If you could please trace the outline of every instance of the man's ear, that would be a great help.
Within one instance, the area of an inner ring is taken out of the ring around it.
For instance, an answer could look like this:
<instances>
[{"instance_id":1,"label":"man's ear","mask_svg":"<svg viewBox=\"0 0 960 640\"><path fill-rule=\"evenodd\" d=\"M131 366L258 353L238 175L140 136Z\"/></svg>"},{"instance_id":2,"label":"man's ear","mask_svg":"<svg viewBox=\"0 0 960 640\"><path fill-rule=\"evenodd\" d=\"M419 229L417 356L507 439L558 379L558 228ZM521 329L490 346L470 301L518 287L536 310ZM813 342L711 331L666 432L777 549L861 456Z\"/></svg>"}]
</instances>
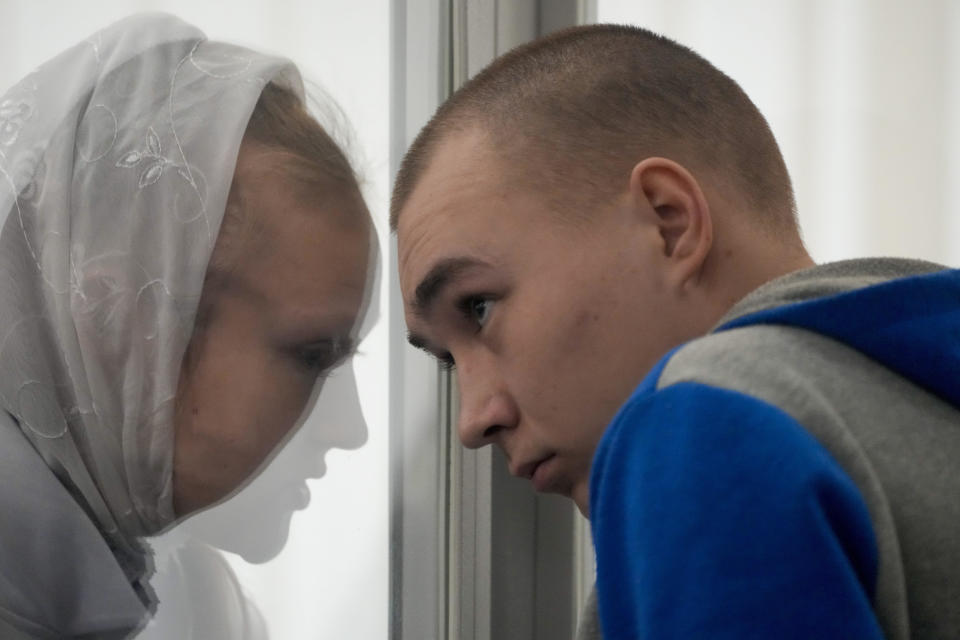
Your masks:
<instances>
[{"instance_id":1,"label":"man's ear","mask_svg":"<svg viewBox=\"0 0 960 640\"><path fill-rule=\"evenodd\" d=\"M660 233L662 256L670 263L671 281L681 287L699 276L713 243L713 228L711 212L705 196L699 184L692 174L680 164L666 158L650 157L640 162L633 168L630 179L630 190L635 202L642 205L641 210L652 211L652 222Z\"/></svg>"}]
</instances>

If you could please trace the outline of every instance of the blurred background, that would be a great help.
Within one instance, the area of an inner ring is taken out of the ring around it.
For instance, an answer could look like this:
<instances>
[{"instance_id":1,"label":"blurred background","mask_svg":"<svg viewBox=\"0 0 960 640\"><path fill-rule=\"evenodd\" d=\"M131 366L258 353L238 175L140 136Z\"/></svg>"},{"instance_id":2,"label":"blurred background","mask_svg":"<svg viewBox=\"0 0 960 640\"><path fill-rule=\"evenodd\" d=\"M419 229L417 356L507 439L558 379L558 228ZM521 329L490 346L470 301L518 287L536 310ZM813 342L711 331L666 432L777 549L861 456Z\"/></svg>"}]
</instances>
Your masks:
<instances>
[{"instance_id":1,"label":"blurred background","mask_svg":"<svg viewBox=\"0 0 960 640\"><path fill-rule=\"evenodd\" d=\"M596 18L601 21L639 24L687 44L737 81L765 114L781 146L797 192L798 207L808 246L818 262L868 255L910 256L956 265L960 260L960 3L950 0L773 0L729 0L721 3L702 0L598 0Z\"/></svg>"},{"instance_id":2,"label":"blurred background","mask_svg":"<svg viewBox=\"0 0 960 640\"><path fill-rule=\"evenodd\" d=\"M768 119L791 169L807 245L818 262L869 255L909 256L960 266L960 3L953 0L475 0L92 0L1 0L0 93L40 63L111 22L136 11L165 11L199 26L211 39L226 40L290 58L347 113L354 131L352 153L365 180L365 194L377 224L383 254L378 317L361 345L354 369L369 437L360 450L328 453L326 477L310 481L311 505L293 516L289 539L275 558L258 564L224 552L242 587L263 615L271 638L286 639L563 638L572 638L579 608L592 582L589 537L584 521L565 503L537 496L505 475L502 461L490 452L463 452L449 433L456 410L454 381L406 344L396 279L395 248L386 225L390 181L405 148L445 95L496 55L524 41L563 26L592 21L630 23L656 30L693 48L741 84Z\"/></svg>"}]
</instances>

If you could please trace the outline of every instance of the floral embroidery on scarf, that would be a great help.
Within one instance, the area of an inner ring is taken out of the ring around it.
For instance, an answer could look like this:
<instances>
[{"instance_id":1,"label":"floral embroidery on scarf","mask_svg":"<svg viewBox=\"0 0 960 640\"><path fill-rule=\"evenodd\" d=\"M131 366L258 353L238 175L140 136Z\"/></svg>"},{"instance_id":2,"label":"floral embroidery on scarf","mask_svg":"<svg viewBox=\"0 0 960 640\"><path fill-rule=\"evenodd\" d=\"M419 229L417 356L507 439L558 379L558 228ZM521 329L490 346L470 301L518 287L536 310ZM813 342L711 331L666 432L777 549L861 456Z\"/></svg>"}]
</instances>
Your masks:
<instances>
[{"instance_id":1,"label":"floral embroidery on scarf","mask_svg":"<svg viewBox=\"0 0 960 640\"><path fill-rule=\"evenodd\" d=\"M20 100L7 99L0 103L0 146L9 146L15 143L18 137L23 125L31 116L33 112L32 105L26 101Z\"/></svg>"},{"instance_id":2,"label":"floral embroidery on scarf","mask_svg":"<svg viewBox=\"0 0 960 640\"><path fill-rule=\"evenodd\" d=\"M127 151L117 162L116 166L120 168L132 168L136 167L146 160L147 164L139 176L139 188L143 188L157 182L163 174L164 170L167 166L175 166L175 163L162 155L162 149L159 137L151 126L146 133L144 149Z\"/></svg>"}]
</instances>

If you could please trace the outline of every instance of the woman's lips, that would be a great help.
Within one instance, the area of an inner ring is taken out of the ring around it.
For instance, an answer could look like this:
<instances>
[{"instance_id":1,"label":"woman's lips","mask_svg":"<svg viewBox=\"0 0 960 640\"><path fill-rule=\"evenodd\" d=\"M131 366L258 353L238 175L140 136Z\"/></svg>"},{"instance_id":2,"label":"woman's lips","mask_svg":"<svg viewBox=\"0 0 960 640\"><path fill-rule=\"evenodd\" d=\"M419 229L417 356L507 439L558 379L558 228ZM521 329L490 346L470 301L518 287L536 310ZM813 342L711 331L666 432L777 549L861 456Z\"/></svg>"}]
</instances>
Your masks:
<instances>
[{"instance_id":1,"label":"woman's lips","mask_svg":"<svg viewBox=\"0 0 960 640\"><path fill-rule=\"evenodd\" d=\"M275 493L272 498L276 505L282 508L298 511L306 509L309 505L311 500L311 493L305 482L300 483L290 484L285 486Z\"/></svg>"},{"instance_id":2,"label":"woman's lips","mask_svg":"<svg viewBox=\"0 0 960 640\"><path fill-rule=\"evenodd\" d=\"M311 494L309 489L306 484L298 485L297 492L297 510L304 510L309 506L311 498Z\"/></svg>"}]
</instances>

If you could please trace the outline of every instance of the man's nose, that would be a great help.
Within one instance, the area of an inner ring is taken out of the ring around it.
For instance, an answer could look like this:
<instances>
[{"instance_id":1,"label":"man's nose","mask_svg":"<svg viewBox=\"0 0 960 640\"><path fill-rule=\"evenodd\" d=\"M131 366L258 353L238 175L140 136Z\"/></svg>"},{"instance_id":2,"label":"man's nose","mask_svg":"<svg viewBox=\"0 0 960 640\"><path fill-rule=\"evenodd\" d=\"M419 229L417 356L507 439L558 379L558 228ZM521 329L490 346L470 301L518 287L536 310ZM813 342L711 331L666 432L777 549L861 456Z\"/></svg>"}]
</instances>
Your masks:
<instances>
[{"instance_id":1,"label":"man's nose","mask_svg":"<svg viewBox=\"0 0 960 640\"><path fill-rule=\"evenodd\" d=\"M519 413L513 399L498 377L490 370L482 370L464 367L458 363L457 378L460 401L458 424L458 431L462 444L469 448L478 448L495 442L498 434L504 430L515 428L519 420Z\"/></svg>"}]
</instances>

